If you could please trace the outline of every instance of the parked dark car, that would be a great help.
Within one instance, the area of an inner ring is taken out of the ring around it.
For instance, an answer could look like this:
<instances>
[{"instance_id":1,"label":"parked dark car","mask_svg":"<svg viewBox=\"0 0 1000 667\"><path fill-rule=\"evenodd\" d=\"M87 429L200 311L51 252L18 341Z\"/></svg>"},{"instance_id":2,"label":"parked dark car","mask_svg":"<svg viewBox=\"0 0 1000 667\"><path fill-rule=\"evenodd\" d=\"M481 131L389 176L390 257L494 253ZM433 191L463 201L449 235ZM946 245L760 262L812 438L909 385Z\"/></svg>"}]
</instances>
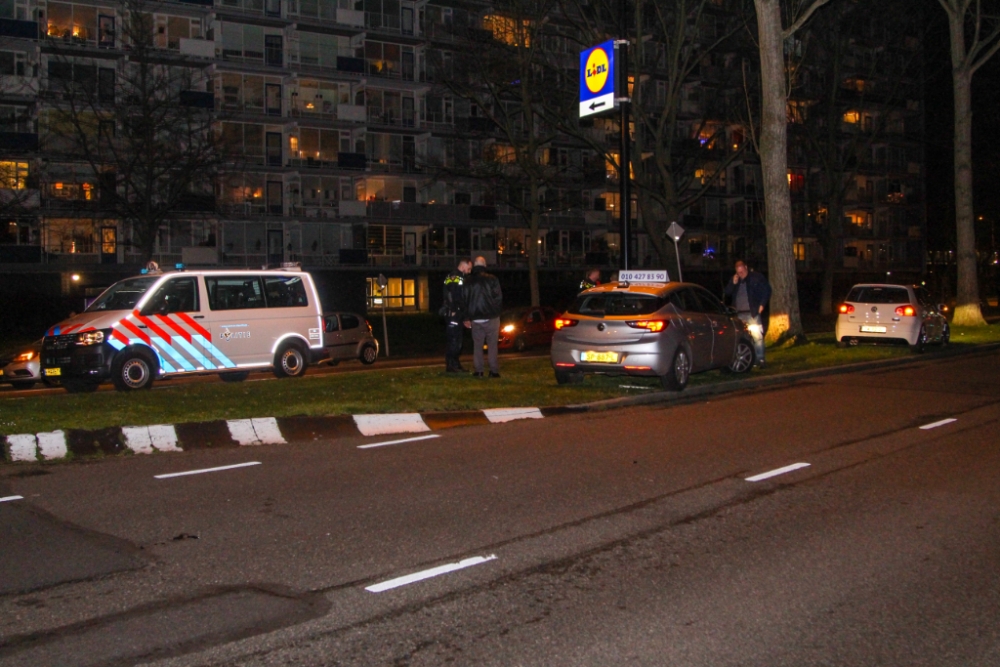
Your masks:
<instances>
[{"instance_id":1,"label":"parked dark car","mask_svg":"<svg viewBox=\"0 0 1000 667\"><path fill-rule=\"evenodd\" d=\"M521 308L509 310L501 314L499 341L499 349L512 349L516 351L522 351L528 347L546 345L550 344L555 328L555 320L558 314L553 308L545 306L534 308Z\"/></svg>"}]
</instances>

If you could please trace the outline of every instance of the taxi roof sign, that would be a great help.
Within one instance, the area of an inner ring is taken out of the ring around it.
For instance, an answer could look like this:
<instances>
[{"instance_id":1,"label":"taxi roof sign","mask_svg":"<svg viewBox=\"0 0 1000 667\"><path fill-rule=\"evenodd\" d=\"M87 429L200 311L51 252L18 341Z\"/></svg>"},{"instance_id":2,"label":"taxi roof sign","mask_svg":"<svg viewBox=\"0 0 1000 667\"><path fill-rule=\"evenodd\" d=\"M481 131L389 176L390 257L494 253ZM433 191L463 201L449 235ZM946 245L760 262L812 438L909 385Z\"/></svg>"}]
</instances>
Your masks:
<instances>
[{"instance_id":1,"label":"taxi roof sign","mask_svg":"<svg viewBox=\"0 0 1000 667\"><path fill-rule=\"evenodd\" d=\"M581 118L610 110L615 107L615 73L614 69L615 53L615 40L609 40L580 52L580 59L579 114Z\"/></svg>"},{"instance_id":2,"label":"taxi roof sign","mask_svg":"<svg viewBox=\"0 0 1000 667\"><path fill-rule=\"evenodd\" d=\"M643 283L665 283L670 282L669 276L667 270L621 270L618 275L618 282Z\"/></svg>"}]
</instances>

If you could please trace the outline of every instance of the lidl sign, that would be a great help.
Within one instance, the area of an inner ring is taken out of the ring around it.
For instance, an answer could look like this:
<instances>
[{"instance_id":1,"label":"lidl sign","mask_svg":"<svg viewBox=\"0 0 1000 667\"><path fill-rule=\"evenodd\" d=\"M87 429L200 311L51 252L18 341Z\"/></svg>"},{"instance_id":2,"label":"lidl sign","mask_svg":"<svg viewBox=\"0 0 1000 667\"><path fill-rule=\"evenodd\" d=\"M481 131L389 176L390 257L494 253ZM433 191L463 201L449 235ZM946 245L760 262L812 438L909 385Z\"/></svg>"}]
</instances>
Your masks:
<instances>
[{"instance_id":1,"label":"lidl sign","mask_svg":"<svg viewBox=\"0 0 1000 667\"><path fill-rule=\"evenodd\" d=\"M614 41L610 40L580 52L580 107L579 116L583 117L604 112L614 108L615 92L614 59Z\"/></svg>"}]
</instances>

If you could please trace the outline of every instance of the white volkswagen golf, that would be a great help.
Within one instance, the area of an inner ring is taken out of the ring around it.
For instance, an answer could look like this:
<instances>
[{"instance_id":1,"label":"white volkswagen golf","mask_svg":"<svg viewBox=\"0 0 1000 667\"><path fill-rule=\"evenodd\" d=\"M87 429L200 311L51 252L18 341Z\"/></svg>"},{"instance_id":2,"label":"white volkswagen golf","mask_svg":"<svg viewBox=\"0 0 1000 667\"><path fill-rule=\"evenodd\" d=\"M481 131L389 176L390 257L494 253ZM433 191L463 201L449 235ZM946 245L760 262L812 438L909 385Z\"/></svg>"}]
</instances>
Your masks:
<instances>
[{"instance_id":1,"label":"white volkswagen golf","mask_svg":"<svg viewBox=\"0 0 1000 667\"><path fill-rule=\"evenodd\" d=\"M915 352L922 351L927 343L948 344L950 337L950 329L941 307L933 302L928 291L921 286L878 284L860 284L853 287L845 300L839 307L835 335L838 346L856 345L862 342L905 342Z\"/></svg>"}]
</instances>

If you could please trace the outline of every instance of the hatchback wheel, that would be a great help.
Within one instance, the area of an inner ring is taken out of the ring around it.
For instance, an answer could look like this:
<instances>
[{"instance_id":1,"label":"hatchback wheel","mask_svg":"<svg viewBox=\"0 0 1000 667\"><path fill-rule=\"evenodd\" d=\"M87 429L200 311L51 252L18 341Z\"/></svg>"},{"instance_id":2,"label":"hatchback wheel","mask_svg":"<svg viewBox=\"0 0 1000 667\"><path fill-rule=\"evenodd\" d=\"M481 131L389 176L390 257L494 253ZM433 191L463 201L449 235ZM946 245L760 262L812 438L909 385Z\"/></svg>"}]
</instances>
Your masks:
<instances>
[{"instance_id":1,"label":"hatchback wheel","mask_svg":"<svg viewBox=\"0 0 1000 667\"><path fill-rule=\"evenodd\" d=\"M377 355L377 349L371 345L367 345L362 348L360 359L363 364L370 365L376 361Z\"/></svg>"},{"instance_id":2,"label":"hatchback wheel","mask_svg":"<svg viewBox=\"0 0 1000 667\"><path fill-rule=\"evenodd\" d=\"M927 342L927 336L925 327L921 326L917 337L915 343L909 346L911 351L915 353L919 353L923 352Z\"/></svg>"},{"instance_id":3,"label":"hatchback wheel","mask_svg":"<svg viewBox=\"0 0 1000 667\"><path fill-rule=\"evenodd\" d=\"M744 373L750 370L753 366L755 357L755 353L752 344L742 338L737 344L732 362L727 369L735 374Z\"/></svg>"},{"instance_id":4,"label":"hatchback wheel","mask_svg":"<svg viewBox=\"0 0 1000 667\"><path fill-rule=\"evenodd\" d=\"M682 348L678 348L674 356L670 371L661 377L662 386L666 389L676 391L682 390L686 387L690 375L691 363L687 352Z\"/></svg>"},{"instance_id":5,"label":"hatchback wheel","mask_svg":"<svg viewBox=\"0 0 1000 667\"><path fill-rule=\"evenodd\" d=\"M555 370L554 372L556 380L559 385L583 383L584 375L582 372L573 372L561 370Z\"/></svg>"},{"instance_id":6,"label":"hatchback wheel","mask_svg":"<svg viewBox=\"0 0 1000 667\"><path fill-rule=\"evenodd\" d=\"M950 326L946 321L943 326L939 343L943 347L948 345L950 341Z\"/></svg>"}]
</instances>

